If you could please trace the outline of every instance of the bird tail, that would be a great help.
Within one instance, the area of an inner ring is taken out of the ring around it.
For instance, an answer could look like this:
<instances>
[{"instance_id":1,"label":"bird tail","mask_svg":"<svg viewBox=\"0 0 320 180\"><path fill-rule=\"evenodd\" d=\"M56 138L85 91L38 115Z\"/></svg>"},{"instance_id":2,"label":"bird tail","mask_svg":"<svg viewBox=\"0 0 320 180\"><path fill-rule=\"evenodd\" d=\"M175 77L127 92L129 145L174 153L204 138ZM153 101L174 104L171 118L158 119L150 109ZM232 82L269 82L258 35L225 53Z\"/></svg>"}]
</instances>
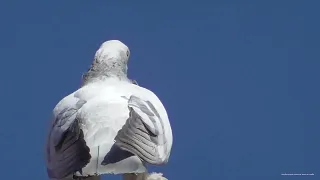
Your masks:
<instances>
[{"instance_id":1,"label":"bird tail","mask_svg":"<svg viewBox=\"0 0 320 180\"><path fill-rule=\"evenodd\" d=\"M101 180L101 177L99 176L93 176L89 177L81 177L78 179L75 180Z\"/></svg>"},{"instance_id":2,"label":"bird tail","mask_svg":"<svg viewBox=\"0 0 320 180\"><path fill-rule=\"evenodd\" d=\"M49 179L52 180L101 180L101 177L100 176L96 176L84 177L74 177L70 176L72 177L68 177L61 179Z\"/></svg>"},{"instance_id":3,"label":"bird tail","mask_svg":"<svg viewBox=\"0 0 320 180\"><path fill-rule=\"evenodd\" d=\"M146 173L142 173L134 174L136 173L124 174L123 176L123 180L168 180L167 178L163 177L163 174L161 173L150 173L144 172Z\"/></svg>"}]
</instances>

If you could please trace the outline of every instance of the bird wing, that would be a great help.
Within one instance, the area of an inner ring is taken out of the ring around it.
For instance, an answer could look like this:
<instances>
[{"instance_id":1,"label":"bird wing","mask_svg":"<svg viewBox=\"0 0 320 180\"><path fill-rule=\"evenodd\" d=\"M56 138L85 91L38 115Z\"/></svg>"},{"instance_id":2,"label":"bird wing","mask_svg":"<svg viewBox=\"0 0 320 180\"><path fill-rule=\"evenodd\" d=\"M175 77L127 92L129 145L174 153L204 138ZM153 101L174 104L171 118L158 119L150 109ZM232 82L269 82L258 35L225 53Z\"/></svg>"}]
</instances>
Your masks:
<instances>
[{"instance_id":1,"label":"bird wing","mask_svg":"<svg viewBox=\"0 0 320 180\"><path fill-rule=\"evenodd\" d=\"M91 157L89 151L90 151L86 144L84 140L84 135L82 131L79 126L79 122L76 117L77 113L82 106L87 102L76 97L72 94L60 101L57 105L54 110L52 124L50 128L48 137L47 142L47 169L49 177L52 178L62 179L77 171L81 171L84 166L89 163Z\"/></svg>"},{"instance_id":2,"label":"bird wing","mask_svg":"<svg viewBox=\"0 0 320 180\"><path fill-rule=\"evenodd\" d=\"M163 107L161 103L157 98L158 102L153 101L154 103L160 105L157 110L153 103L148 100L144 100L136 96L132 95L128 101L128 107L130 111L130 115L126 123L118 133L115 139L116 141L116 145L122 149L130 152L136 155L148 163L157 165L164 164L168 161L169 153L170 155L171 145L168 146L168 143L172 143L172 140L167 140L173 137L171 135L171 129L170 124L164 122L164 118L168 118L164 108L162 110L163 114L159 114L159 107ZM170 137L167 136L169 133Z\"/></svg>"}]
</instances>

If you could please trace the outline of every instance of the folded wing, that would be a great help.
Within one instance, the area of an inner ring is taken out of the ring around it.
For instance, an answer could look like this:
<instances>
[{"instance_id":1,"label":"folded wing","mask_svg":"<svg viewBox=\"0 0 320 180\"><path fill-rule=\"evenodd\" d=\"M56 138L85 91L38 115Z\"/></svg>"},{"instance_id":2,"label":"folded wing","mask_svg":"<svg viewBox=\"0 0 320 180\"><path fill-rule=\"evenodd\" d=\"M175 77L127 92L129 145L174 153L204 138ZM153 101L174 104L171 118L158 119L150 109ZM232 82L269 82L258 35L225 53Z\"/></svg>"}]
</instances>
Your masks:
<instances>
[{"instance_id":1,"label":"folded wing","mask_svg":"<svg viewBox=\"0 0 320 180\"><path fill-rule=\"evenodd\" d=\"M122 149L130 152L136 155L146 162L151 164L158 165L166 163L170 152L167 148L167 141L165 135L166 128L164 123L155 107L150 101L146 101L139 98L135 96L131 96L128 102L128 106L130 111L130 116L126 123L115 138L116 142L115 144Z\"/></svg>"},{"instance_id":2,"label":"folded wing","mask_svg":"<svg viewBox=\"0 0 320 180\"><path fill-rule=\"evenodd\" d=\"M78 99L72 96L64 100L65 104L61 103L60 106L64 106L57 111L59 112L55 112L53 121L50 129L48 138L47 143L47 168L48 174L50 178L62 179L77 171L81 171L84 166L89 163L91 157L89 151L90 151L85 142L83 138L84 136L82 131L79 126L79 121L75 118L78 111L86 102Z\"/></svg>"}]
</instances>

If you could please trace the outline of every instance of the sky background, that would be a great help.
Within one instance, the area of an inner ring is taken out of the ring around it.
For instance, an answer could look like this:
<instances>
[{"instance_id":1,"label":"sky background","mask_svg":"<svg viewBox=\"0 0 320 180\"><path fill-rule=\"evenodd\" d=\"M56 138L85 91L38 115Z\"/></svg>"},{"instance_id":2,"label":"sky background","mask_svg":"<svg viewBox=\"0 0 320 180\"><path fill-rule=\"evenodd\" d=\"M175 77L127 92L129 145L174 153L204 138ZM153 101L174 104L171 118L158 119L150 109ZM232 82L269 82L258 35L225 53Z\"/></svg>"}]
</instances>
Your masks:
<instances>
[{"instance_id":1,"label":"sky background","mask_svg":"<svg viewBox=\"0 0 320 180\"><path fill-rule=\"evenodd\" d=\"M129 68L129 76L141 85L154 91L162 101L168 111L174 134L174 143L169 164L163 167L152 167L152 171L163 172L169 180L228 180L243 179L248 180L319 179L320 173L320 113L320 87L319 83L320 71L320 23L320 1L313 0L251 1L163 1L159 2L143 1L68 1L0 0L0 62L1 66L0 77L1 118L0 135L0 165L1 179L17 180L22 179L42 180L47 179L44 157L44 146L48 124L51 116L51 111L59 100L79 87L82 73L86 71L92 61L95 52L104 40L119 39L129 46L131 53ZM314 176L282 176L281 173L314 173ZM103 180L120 180L120 176L109 176Z\"/></svg>"}]
</instances>

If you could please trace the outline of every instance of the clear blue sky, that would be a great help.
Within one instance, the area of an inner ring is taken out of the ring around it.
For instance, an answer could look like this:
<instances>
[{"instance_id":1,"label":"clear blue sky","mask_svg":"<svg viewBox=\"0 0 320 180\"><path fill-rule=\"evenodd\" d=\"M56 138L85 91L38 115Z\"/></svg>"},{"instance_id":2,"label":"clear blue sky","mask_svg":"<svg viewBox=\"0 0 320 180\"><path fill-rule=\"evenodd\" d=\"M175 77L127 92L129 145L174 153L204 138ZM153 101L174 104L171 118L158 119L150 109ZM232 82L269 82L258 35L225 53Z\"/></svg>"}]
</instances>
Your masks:
<instances>
[{"instance_id":1,"label":"clear blue sky","mask_svg":"<svg viewBox=\"0 0 320 180\"><path fill-rule=\"evenodd\" d=\"M163 172L171 180L266 180L297 179L295 177L281 176L281 173L314 173L315 176L296 177L299 179L319 179L320 173L320 132L319 97L320 59L320 24L319 1L284 0L280 1L193 1L170 1L159 3L112 1L26 1L1 0L0 5L0 61L1 65L0 78L1 115L0 138L1 143L0 154L1 179L22 179L42 180L47 179L44 160L44 143L52 109L59 100L79 87L81 74L87 70L99 45L105 40L118 39L127 44L131 50L131 57L129 68L130 77L137 80L139 84L152 90L160 97L166 107L170 117L174 134L174 144L170 161L167 166L151 169ZM108 176L107 180L120 180L119 176Z\"/></svg>"}]
</instances>

